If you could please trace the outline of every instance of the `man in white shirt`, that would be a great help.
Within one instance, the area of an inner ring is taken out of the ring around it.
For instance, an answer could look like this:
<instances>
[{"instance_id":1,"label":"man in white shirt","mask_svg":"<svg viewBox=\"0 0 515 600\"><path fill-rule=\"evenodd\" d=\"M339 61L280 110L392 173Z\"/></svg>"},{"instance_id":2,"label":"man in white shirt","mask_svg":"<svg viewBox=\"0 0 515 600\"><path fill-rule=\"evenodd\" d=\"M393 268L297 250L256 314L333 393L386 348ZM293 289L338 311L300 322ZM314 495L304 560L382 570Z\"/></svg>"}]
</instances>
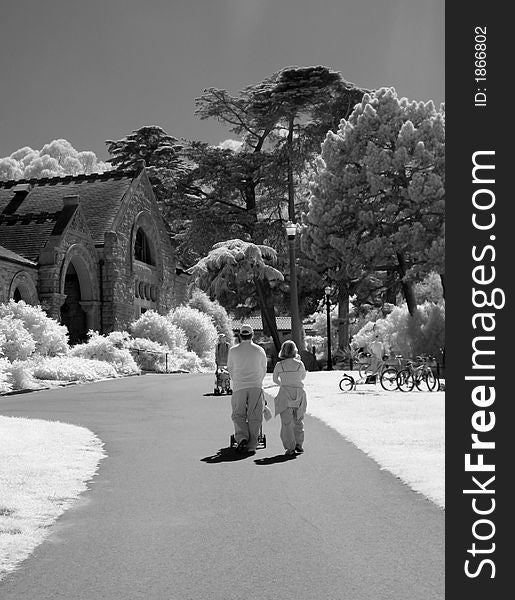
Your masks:
<instances>
[{"instance_id":1,"label":"man in white shirt","mask_svg":"<svg viewBox=\"0 0 515 600\"><path fill-rule=\"evenodd\" d=\"M253 330L251 326L244 324L240 330L240 343L230 348L228 356L228 370L232 380L232 418L235 430L235 440L239 451L246 450L250 453L255 453L263 416L264 394L262 385L267 369L267 359L264 349L252 342Z\"/></svg>"}]
</instances>

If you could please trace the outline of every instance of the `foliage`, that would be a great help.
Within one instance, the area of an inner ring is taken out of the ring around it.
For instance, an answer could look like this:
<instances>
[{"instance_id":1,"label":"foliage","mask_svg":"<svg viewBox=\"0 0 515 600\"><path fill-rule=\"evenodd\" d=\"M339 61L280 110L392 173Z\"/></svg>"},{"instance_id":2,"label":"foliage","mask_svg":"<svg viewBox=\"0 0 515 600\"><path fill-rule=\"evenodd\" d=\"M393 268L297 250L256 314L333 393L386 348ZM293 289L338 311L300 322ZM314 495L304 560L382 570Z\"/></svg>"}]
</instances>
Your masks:
<instances>
[{"instance_id":1,"label":"foliage","mask_svg":"<svg viewBox=\"0 0 515 600\"><path fill-rule=\"evenodd\" d=\"M47 316L40 306L32 306L22 301L17 302L11 300L6 304L0 304L0 319L7 316L11 316L21 321L24 327L34 340L35 344L34 352L38 354L53 356L67 352L68 348L68 331L66 327L60 324L54 319Z\"/></svg>"},{"instance_id":2,"label":"foliage","mask_svg":"<svg viewBox=\"0 0 515 600\"><path fill-rule=\"evenodd\" d=\"M206 369L203 368L202 360L195 352L183 350L179 350L171 356L171 362L169 365L169 370L176 371L198 372L202 372Z\"/></svg>"},{"instance_id":3,"label":"foliage","mask_svg":"<svg viewBox=\"0 0 515 600\"><path fill-rule=\"evenodd\" d=\"M323 144L307 212L304 217L303 248L316 264L328 267L331 280L351 281L386 265L398 271L410 312L415 308L410 282L421 278L431 270L443 273L445 130L444 110L436 110L432 102L410 102L405 98L399 99L393 88L383 88L374 93L364 95L361 103L357 104L348 119L342 119L338 133L329 132Z\"/></svg>"},{"instance_id":4,"label":"foliage","mask_svg":"<svg viewBox=\"0 0 515 600\"><path fill-rule=\"evenodd\" d=\"M210 353L213 354L217 338L217 331L210 316L203 312L189 306L180 306L171 310L168 316L172 323L184 331L187 342L187 350L195 352L200 357Z\"/></svg>"},{"instance_id":5,"label":"foliage","mask_svg":"<svg viewBox=\"0 0 515 600\"><path fill-rule=\"evenodd\" d=\"M37 389L41 386L35 382L31 369L27 367L33 361L24 359L22 360L16 360L10 364L6 371L11 389L15 391Z\"/></svg>"},{"instance_id":6,"label":"foliage","mask_svg":"<svg viewBox=\"0 0 515 600\"><path fill-rule=\"evenodd\" d=\"M103 360L83 358L85 357L60 356L56 357L46 357L36 361L30 361L26 366L31 372L34 378L42 380L71 381L88 382L118 376L117 372L113 365Z\"/></svg>"},{"instance_id":7,"label":"foliage","mask_svg":"<svg viewBox=\"0 0 515 600\"><path fill-rule=\"evenodd\" d=\"M11 364L7 358L0 357L0 394L4 394L12 391L12 384L9 376ZM1 336L0 339L0 348L2 344Z\"/></svg>"},{"instance_id":8,"label":"foliage","mask_svg":"<svg viewBox=\"0 0 515 600\"><path fill-rule=\"evenodd\" d=\"M130 324L129 329L134 337L149 339L162 345L173 351L176 350L185 349L187 341L185 333L181 329L171 322L169 318L154 311L150 310L143 314L135 321Z\"/></svg>"},{"instance_id":9,"label":"foliage","mask_svg":"<svg viewBox=\"0 0 515 600\"><path fill-rule=\"evenodd\" d=\"M129 349L117 347L117 342L109 339L109 336L103 336L93 330L87 333L89 338L87 343L75 345L69 352L69 356L78 357L103 361L110 363L115 369L117 373L125 375L139 373L139 369L131 355Z\"/></svg>"},{"instance_id":10,"label":"foliage","mask_svg":"<svg viewBox=\"0 0 515 600\"><path fill-rule=\"evenodd\" d=\"M145 338L132 338L126 342L126 346L131 352L136 362L140 368L148 371L165 372L167 364L166 358L166 354L169 353L169 348L158 343Z\"/></svg>"},{"instance_id":11,"label":"foliage","mask_svg":"<svg viewBox=\"0 0 515 600\"><path fill-rule=\"evenodd\" d=\"M120 140L106 140L108 152L112 155L108 163L119 169L134 169L145 165L158 202L162 203L170 194L180 174L188 171L181 154L182 146L176 138L166 133L161 127L154 125L141 127Z\"/></svg>"},{"instance_id":12,"label":"foliage","mask_svg":"<svg viewBox=\"0 0 515 600\"><path fill-rule=\"evenodd\" d=\"M443 292L442 283L440 275L433 271L426 276L425 279L417 283L414 288L416 300L419 305L426 301L437 303L441 302L443 299Z\"/></svg>"},{"instance_id":13,"label":"foliage","mask_svg":"<svg viewBox=\"0 0 515 600\"><path fill-rule=\"evenodd\" d=\"M208 255L191 268L191 272L195 278L198 286L220 302L224 307L233 308L240 304L245 304L252 296L256 297L255 290L256 281L265 280L272 282L284 280L283 275L273 265L277 260L277 254L273 248L263 245L258 245L237 239L216 243Z\"/></svg>"},{"instance_id":14,"label":"foliage","mask_svg":"<svg viewBox=\"0 0 515 600\"><path fill-rule=\"evenodd\" d=\"M217 299L226 309L231 310L238 316L247 316L258 306L261 312L265 333L272 336L277 352L280 347L271 290L276 283L284 279L282 273L273 266L277 260L277 254L273 248L265 245L258 245L237 239L215 244L209 254L191 268L195 283L211 297Z\"/></svg>"},{"instance_id":15,"label":"foliage","mask_svg":"<svg viewBox=\"0 0 515 600\"><path fill-rule=\"evenodd\" d=\"M48 177L58 177L66 175L89 174L110 170L110 165L99 160L92 151L77 151L66 139L58 139L44 145L40 150L35 150L27 146L17 150L8 157L0 158L0 180L26 179Z\"/></svg>"},{"instance_id":16,"label":"foliage","mask_svg":"<svg viewBox=\"0 0 515 600\"><path fill-rule=\"evenodd\" d=\"M36 342L33 337L26 329L22 320L14 317L11 313L4 316L0 317L0 356L7 358L11 362L18 360L25 360L35 352L36 346Z\"/></svg>"},{"instance_id":17,"label":"foliage","mask_svg":"<svg viewBox=\"0 0 515 600\"><path fill-rule=\"evenodd\" d=\"M418 355L427 354L441 360L444 347L445 311L443 304L437 304L430 302L424 302L418 309L414 317L410 317L406 304L394 308L386 318L367 322L355 335L352 342L353 348L366 347L373 339L377 333L385 346L386 353L392 351L407 358L414 358Z\"/></svg>"},{"instance_id":18,"label":"foliage","mask_svg":"<svg viewBox=\"0 0 515 600\"><path fill-rule=\"evenodd\" d=\"M216 300L211 300L206 293L199 289L195 289L192 293L187 305L196 309L210 316L215 326L217 333L226 335L229 342L233 339L233 333L231 327L231 322L228 314L224 307Z\"/></svg>"}]
</instances>

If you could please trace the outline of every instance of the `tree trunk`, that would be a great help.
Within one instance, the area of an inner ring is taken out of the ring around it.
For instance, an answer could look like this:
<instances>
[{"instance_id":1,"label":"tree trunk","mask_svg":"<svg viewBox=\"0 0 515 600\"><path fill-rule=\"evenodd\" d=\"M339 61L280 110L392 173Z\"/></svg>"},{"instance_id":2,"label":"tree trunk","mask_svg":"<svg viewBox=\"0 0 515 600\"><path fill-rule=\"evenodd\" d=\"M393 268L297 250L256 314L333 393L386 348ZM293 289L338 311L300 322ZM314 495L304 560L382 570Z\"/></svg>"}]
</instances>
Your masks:
<instances>
[{"instance_id":1,"label":"tree trunk","mask_svg":"<svg viewBox=\"0 0 515 600\"><path fill-rule=\"evenodd\" d=\"M267 281L257 279L255 282L260 309L263 323L264 333L271 336L277 353L279 353L281 345L277 327L274 308L271 299L271 292L270 287Z\"/></svg>"},{"instance_id":2,"label":"tree trunk","mask_svg":"<svg viewBox=\"0 0 515 600\"><path fill-rule=\"evenodd\" d=\"M406 272L406 267L404 258L403 254L398 251L397 256L399 267L399 273L401 280L401 284L404 297L406 301L408 310L410 315L414 316L417 310L417 306L414 291L414 287L412 282L408 282L404 280Z\"/></svg>"},{"instance_id":3,"label":"tree trunk","mask_svg":"<svg viewBox=\"0 0 515 600\"><path fill-rule=\"evenodd\" d=\"M445 300L445 275L441 273L440 276L440 277L442 288L443 299Z\"/></svg>"},{"instance_id":4,"label":"tree trunk","mask_svg":"<svg viewBox=\"0 0 515 600\"><path fill-rule=\"evenodd\" d=\"M343 351L347 349L349 342L349 290L347 282L340 282L338 289L338 350Z\"/></svg>"}]
</instances>

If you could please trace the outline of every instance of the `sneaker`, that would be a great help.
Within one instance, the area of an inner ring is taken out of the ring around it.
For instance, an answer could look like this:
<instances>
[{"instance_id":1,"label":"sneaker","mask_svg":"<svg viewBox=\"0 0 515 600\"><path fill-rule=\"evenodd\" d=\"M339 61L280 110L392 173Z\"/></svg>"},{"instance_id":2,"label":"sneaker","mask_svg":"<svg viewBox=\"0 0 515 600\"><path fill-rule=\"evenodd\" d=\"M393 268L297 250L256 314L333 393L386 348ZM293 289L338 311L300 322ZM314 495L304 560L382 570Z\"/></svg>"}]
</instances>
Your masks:
<instances>
[{"instance_id":1,"label":"sneaker","mask_svg":"<svg viewBox=\"0 0 515 600\"><path fill-rule=\"evenodd\" d=\"M285 455L290 456L296 455L295 454L295 450L293 449L288 449L287 451L286 449Z\"/></svg>"},{"instance_id":2,"label":"sneaker","mask_svg":"<svg viewBox=\"0 0 515 600\"><path fill-rule=\"evenodd\" d=\"M299 453L303 453L304 451L303 447L299 445L298 444L295 448L295 452Z\"/></svg>"},{"instance_id":3,"label":"sneaker","mask_svg":"<svg viewBox=\"0 0 515 600\"><path fill-rule=\"evenodd\" d=\"M244 439L242 439L237 445L237 451L240 452L245 450L247 446L248 440Z\"/></svg>"}]
</instances>

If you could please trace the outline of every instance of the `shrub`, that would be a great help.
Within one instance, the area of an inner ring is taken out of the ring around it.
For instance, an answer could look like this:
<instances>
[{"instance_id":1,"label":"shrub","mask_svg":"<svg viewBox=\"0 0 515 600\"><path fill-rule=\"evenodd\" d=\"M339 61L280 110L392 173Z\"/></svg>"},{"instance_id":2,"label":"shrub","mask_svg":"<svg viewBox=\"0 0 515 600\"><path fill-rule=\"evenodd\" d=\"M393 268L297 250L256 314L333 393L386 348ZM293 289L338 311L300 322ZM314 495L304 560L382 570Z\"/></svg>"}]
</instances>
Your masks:
<instances>
[{"instance_id":1,"label":"shrub","mask_svg":"<svg viewBox=\"0 0 515 600\"><path fill-rule=\"evenodd\" d=\"M173 324L179 327L184 331L187 341L187 349L196 353L199 357L209 353L214 353L215 346L217 339L217 333L212 320L207 314L193 308L186 306L181 306L169 312L169 316Z\"/></svg>"},{"instance_id":2,"label":"shrub","mask_svg":"<svg viewBox=\"0 0 515 600\"><path fill-rule=\"evenodd\" d=\"M175 371L180 370L184 370L190 372L202 372L202 365L201 360L198 355L194 352L190 351L182 350L172 357L171 368L169 365L169 370Z\"/></svg>"},{"instance_id":3,"label":"shrub","mask_svg":"<svg viewBox=\"0 0 515 600\"><path fill-rule=\"evenodd\" d=\"M170 352L168 348L150 340L145 338L134 338L128 341L127 347L131 352L136 362L140 368L149 371L166 372L167 362L166 354ZM169 364L167 370L171 370Z\"/></svg>"},{"instance_id":4,"label":"shrub","mask_svg":"<svg viewBox=\"0 0 515 600\"><path fill-rule=\"evenodd\" d=\"M22 301L16 302L12 300L7 304L0 305L0 319L9 316L18 319L22 322L24 327L30 334L35 342L35 351L37 354L53 356L66 353L68 349L68 332L67 328L48 316L40 306L32 306Z\"/></svg>"},{"instance_id":5,"label":"shrub","mask_svg":"<svg viewBox=\"0 0 515 600\"><path fill-rule=\"evenodd\" d=\"M11 386L13 390L23 390L36 389L40 387L34 380L30 366L30 361L24 360L15 360L10 366L7 371Z\"/></svg>"},{"instance_id":6,"label":"shrub","mask_svg":"<svg viewBox=\"0 0 515 600\"><path fill-rule=\"evenodd\" d=\"M94 381L111 377L117 377L117 371L113 366L107 362L79 357L68 356L64 357L46 357L36 362L32 368L32 375L37 379L45 380L68 381Z\"/></svg>"},{"instance_id":7,"label":"shrub","mask_svg":"<svg viewBox=\"0 0 515 600\"><path fill-rule=\"evenodd\" d=\"M406 357L414 357L421 354L429 354L440 360L444 346L444 330L445 310L443 304L435 304L431 302L426 302L418 306L417 312L412 318L409 314L406 303L399 307L395 307L385 319L379 319L375 322L367 322L355 335L352 342L353 348L366 347L373 340L374 336L378 333L385 346L386 352L392 350Z\"/></svg>"},{"instance_id":8,"label":"shrub","mask_svg":"<svg viewBox=\"0 0 515 600\"><path fill-rule=\"evenodd\" d=\"M147 311L131 324L129 329L134 337L139 338L144 338L158 343L163 346L165 346L172 350L186 349L187 340L184 332L178 327L172 323L170 319L153 311Z\"/></svg>"},{"instance_id":9,"label":"shrub","mask_svg":"<svg viewBox=\"0 0 515 600\"><path fill-rule=\"evenodd\" d=\"M36 342L31 334L27 330L21 320L9 314L0 318L0 355L5 357L11 362L18 360L25 360L35 352L36 346Z\"/></svg>"},{"instance_id":10,"label":"shrub","mask_svg":"<svg viewBox=\"0 0 515 600\"><path fill-rule=\"evenodd\" d=\"M108 362L113 366L117 373L126 375L135 373L139 373L140 370L136 364L130 352L127 348L121 348L107 336L103 336L96 332L91 331L88 333L89 339L87 343L74 346L69 352L69 356L98 360Z\"/></svg>"},{"instance_id":11,"label":"shrub","mask_svg":"<svg viewBox=\"0 0 515 600\"><path fill-rule=\"evenodd\" d=\"M233 339L233 333L229 316L227 312L216 300L212 301L205 292L197 289L193 293L188 303L189 306L198 310L210 316L214 324L218 334L222 333L226 335L230 344Z\"/></svg>"},{"instance_id":12,"label":"shrub","mask_svg":"<svg viewBox=\"0 0 515 600\"><path fill-rule=\"evenodd\" d=\"M9 370L11 363L5 358L0 358L0 394L4 394L12 391L12 385L9 374ZM0 346L1 344L1 338L0 340Z\"/></svg>"}]
</instances>

